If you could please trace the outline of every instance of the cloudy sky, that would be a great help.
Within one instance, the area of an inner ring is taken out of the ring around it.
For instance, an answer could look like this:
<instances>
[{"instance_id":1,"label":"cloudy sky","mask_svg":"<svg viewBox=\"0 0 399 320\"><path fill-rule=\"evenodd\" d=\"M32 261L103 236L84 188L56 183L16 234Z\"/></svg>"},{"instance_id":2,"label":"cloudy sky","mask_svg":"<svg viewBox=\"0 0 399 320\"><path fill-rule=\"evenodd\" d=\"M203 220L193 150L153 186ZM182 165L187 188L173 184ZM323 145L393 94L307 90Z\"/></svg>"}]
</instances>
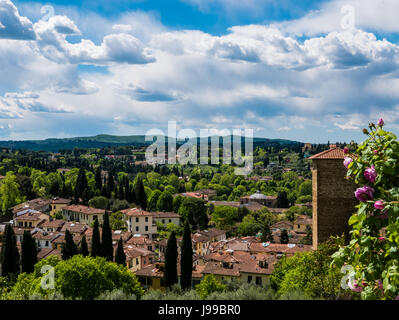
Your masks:
<instances>
[{"instance_id":1,"label":"cloudy sky","mask_svg":"<svg viewBox=\"0 0 399 320\"><path fill-rule=\"evenodd\" d=\"M255 136L291 139L306 142L349 141L362 139L361 129L382 116L393 131L399 134L399 0L327 0L323 1L267 0L117 0L56 1L50 2L0 0L0 140L85 136L103 133L121 135L145 134L147 130L154 128L166 130L168 121L177 121L178 129L223 129L252 128Z\"/></svg>"}]
</instances>

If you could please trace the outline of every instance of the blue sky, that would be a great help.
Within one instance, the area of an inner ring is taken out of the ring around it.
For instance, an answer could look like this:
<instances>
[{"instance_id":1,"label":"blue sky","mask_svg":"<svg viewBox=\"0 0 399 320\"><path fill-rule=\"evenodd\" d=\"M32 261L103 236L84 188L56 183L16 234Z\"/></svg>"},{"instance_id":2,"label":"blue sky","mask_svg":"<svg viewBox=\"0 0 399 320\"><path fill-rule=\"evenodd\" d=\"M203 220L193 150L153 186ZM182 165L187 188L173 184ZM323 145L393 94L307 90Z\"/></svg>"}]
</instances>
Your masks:
<instances>
[{"instance_id":1,"label":"blue sky","mask_svg":"<svg viewBox=\"0 0 399 320\"><path fill-rule=\"evenodd\" d=\"M399 2L394 0L327 0L323 1L265 0L178 0L54 1L50 2L0 0L0 140L79 136L105 133L121 135L142 134L153 128L166 130L168 121L177 121L178 129L213 129L217 131L250 128L256 136L314 142L362 140L361 129L382 116L391 130L399 133L399 24L396 14L399 10Z\"/></svg>"}]
</instances>

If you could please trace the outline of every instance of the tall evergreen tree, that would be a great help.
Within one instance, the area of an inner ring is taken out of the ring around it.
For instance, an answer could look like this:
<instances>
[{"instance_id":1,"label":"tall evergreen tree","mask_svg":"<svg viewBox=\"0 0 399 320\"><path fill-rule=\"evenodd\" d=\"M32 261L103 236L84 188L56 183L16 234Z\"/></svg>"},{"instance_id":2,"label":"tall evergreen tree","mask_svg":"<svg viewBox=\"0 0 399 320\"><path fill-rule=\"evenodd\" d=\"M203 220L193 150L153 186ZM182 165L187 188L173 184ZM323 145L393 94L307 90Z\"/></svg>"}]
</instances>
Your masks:
<instances>
[{"instance_id":1,"label":"tall evergreen tree","mask_svg":"<svg viewBox=\"0 0 399 320\"><path fill-rule=\"evenodd\" d=\"M136 182L135 190L136 196L136 204L140 206L143 210L146 210L147 204L147 198L144 187L143 181L140 177Z\"/></svg>"},{"instance_id":2,"label":"tall evergreen tree","mask_svg":"<svg viewBox=\"0 0 399 320\"><path fill-rule=\"evenodd\" d=\"M114 178L111 173L108 173L107 185L107 189L108 197L109 198L111 197L111 193L113 192L115 187Z\"/></svg>"},{"instance_id":3,"label":"tall evergreen tree","mask_svg":"<svg viewBox=\"0 0 399 320\"><path fill-rule=\"evenodd\" d=\"M73 239L72 235L68 229L65 232L65 242L62 246L62 259L65 260L66 260L77 254L78 254L78 250L77 246L73 240Z\"/></svg>"},{"instance_id":4,"label":"tall evergreen tree","mask_svg":"<svg viewBox=\"0 0 399 320\"><path fill-rule=\"evenodd\" d=\"M86 170L82 167L80 167L75 187L75 201L78 201L79 198L83 197L83 195L86 189L88 189L88 184L86 174Z\"/></svg>"},{"instance_id":5,"label":"tall evergreen tree","mask_svg":"<svg viewBox=\"0 0 399 320\"><path fill-rule=\"evenodd\" d=\"M284 229L281 231L280 238L280 243L283 244L288 244L289 242L289 235L286 229Z\"/></svg>"},{"instance_id":6,"label":"tall evergreen tree","mask_svg":"<svg viewBox=\"0 0 399 320\"><path fill-rule=\"evenodd\" d=\"M5 232L3 236L2 249L0 258L1 264L1 268L2 276L5 277L18 274L20 271L19 259L20 259L19 253L16 244L16 237L13 229L9 223L5 228Z\"/></svg>"},{"instance_id":7,"label":"tall evergreen tree","mask_svg":"<svg viewBox=\"0 0 399 320\"><path fill-rule=\"evenodd\" d=\"M99 165L96 169L95 174L96 189L101 191L102 189L102 182L101 169Z\"/></svg>"},{"instance_id":8,"label":"tall evergreen tree","mask_svg":"<svg viewBox=\"0 0 399 320\"><path fill-rule=\"evenodd\" d=\"M181 285L182 289L187 289L191 288L192 277L193 257L193 253L191 237L191 232L190 227L188 222L186 222L184 229L181 251Z\"/></svg>"},{"instance_id":9,"label":"tall evergreen tree","mask_svg":"<svg viewBox=\"0 0 399 320\"><path fill-rule=\"evenodd\" d=\"M32 236L30 231L29 230L25 230L24 232L22 241L21 246L22 251L21 254L21 266L22 272L31 273L34 271L34 265L38 262L37 255L37 247L35 239Z\"/></svg>"},{"instance_id":10,"label":"tall evergreen tree","mask_svg":"<svg viewBox=\"0 0 399 320\"><path fill-rule=\"evenodd\" d=\"M269 224L266 222L262 224L262 234L261 241L264 242L273 242L273 239L272 232L271 232Z\"/></svg>"},{"instance_id":11,"label":"tall evergreen tree","mask_svg":"<svg viewBox=\"0 0 399 320\"><path fill-rule=\"evenodd\" d=\"M105 212L104 217L104 219L102 231L102 256L107 259L107 260L112 262L113 260L113 254L112 235L112 231L109 223L109 219L108 212Z\"/></svg>"},{"instance_id":12,"label":"tall evergreen tree","mask_svg":"<svg viewBox=\"0 0 399 320\"><path fill-rule=\"evenodd\" d=\"M102 248L100 240L99 226L98 219L95 219L93 229L92 239L91 252L91 256L94 257L98 256L102 256Z\"/></svg>"},{"instance_id":13,"label":"tall evergreen tree","mask_svg":"<svg viewBox=\"0 0 399 320\"><path fill-rule=\"evenodd\" d=\"M87 243L86 238L86 236L83 236L82 241L81 239L80 249L79 253L84 256L89 256L89 252Z\"/></svg>"},{"instance_id":14,"label":"tall evergreen tree","mask_svg":"<svg viewBox=\"0 0 399 320\"><path fill-rule=\"evenodd\" d=\"M175 233L176 232L172 231L167 242L167 245L165 255L165 260L164 277L165 287L169 288L171 287L178 282L177 271L177 261L178 253Z\"/></svg>"},{"instance_id":15,"label":"tall evergreen tree","mask_svg":"<svg viewBox=\"0 0 399 320\"><path fill-rule=\"evenodd\" d=\"M118 244L115 256L115 262L118 264L122 264L120 265L126 266L126 256L124 252L123 246L123 242L121 237L118 242Z\"/></svg>"}]
</instances>

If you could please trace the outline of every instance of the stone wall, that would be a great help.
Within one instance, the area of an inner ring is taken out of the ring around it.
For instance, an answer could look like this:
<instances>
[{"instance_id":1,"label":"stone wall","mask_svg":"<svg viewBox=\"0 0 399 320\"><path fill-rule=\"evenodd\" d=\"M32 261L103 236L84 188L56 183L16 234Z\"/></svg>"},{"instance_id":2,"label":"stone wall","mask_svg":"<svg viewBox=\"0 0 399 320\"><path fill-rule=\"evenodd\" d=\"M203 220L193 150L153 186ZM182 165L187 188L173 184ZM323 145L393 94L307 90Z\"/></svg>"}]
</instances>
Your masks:
<instances>
[{"instance_id":1,"label":"stone wall","mask_svg":"<svg viewBox=\"0 0 399 320\"><path fill-rule=\"evenodd\" d=\"M356 188L354 183L345 179L346 171L342 159L314 159L312 170L313 206L313 247L317 250L317 245L329 239L331 235L341 235L345 233L347 241L349 229L348 222L350 217L356 210L355 206L359 203L353 194Z\"/></svg>"}]
</instances>

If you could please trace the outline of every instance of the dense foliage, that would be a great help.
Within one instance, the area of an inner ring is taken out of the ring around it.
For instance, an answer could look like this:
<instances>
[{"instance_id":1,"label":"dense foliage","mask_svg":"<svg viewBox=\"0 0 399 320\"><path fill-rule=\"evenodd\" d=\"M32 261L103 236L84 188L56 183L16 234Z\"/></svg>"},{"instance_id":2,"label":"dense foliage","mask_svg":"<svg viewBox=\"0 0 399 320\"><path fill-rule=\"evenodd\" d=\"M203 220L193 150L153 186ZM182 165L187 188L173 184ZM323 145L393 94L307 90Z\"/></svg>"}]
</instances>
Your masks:
<instances>
[{"instance_id":1,"label":"dense foliage","mask_svg":"<svg viewBox=\"0 0 399 320\"><path fill-rule=\"evenodd\" d=\"M384 122L381 118L377 124L370 123L369 130L363 130L368 137L353 153L349 155L349 149L344 149L348 155L343 164L348 168L347 177L359 186L354 194L360 203L357 207L357 212L350 218L349 223L352 227L350 245L343 247L334 255L336 265L341 266L345 265L352 270L350 277L354 276L354 281L348 281L352 290L360 292L363 299L394 299L399 297L399 174L399 143L396 136L392 133L384 130Z\"/></svg>"}]
</instances>

